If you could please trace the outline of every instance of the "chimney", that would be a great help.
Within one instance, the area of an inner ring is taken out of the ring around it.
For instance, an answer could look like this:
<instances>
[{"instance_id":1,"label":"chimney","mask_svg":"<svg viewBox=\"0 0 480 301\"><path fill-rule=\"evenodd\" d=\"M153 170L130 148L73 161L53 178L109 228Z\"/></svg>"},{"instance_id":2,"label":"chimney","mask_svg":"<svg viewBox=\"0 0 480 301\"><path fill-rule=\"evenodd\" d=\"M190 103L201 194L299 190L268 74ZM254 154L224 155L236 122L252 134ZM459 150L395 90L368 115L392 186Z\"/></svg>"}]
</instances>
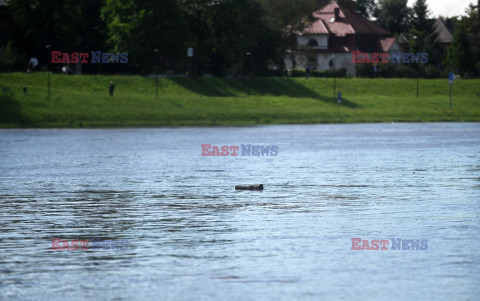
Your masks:
<instances>
[{"instance_id":1,"label":"chimney","mask_svg":"<svg viewBox=\"0 0 480 301\"><path fill-rule=\"evenodd\" d=\"M338 21L340 19L339 14L339 8L337 7L335 8L334 9L334 17L335 21Z\"/></svg>"}]
</instances>

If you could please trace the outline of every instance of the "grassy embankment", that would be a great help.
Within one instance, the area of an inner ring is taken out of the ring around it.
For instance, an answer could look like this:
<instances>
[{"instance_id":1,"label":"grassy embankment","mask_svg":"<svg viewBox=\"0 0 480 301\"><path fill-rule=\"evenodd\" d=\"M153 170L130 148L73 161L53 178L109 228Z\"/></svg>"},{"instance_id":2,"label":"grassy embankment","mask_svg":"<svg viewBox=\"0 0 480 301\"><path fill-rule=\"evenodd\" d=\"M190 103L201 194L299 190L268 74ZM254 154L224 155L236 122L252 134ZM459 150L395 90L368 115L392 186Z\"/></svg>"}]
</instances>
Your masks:
<instances>
[{"instance_id":1,"label":"grassy embankment","mask_svg":"<svg viewBox=\"0 0 480 301\"><path fill-rule=\"evenodd\" d=\"M208 78L159 78L159 96L155 99L155 79L136 76L73 76L54 74L51 78L51 97L47 99L47 73L0 74L0 87L9 87L13 92L0 92L0 127L80 127L195 125L224 125L290 123L412 122L425 121L480 121L480 80L456 80L453 86L453 106L449 109L449 88L447 79L435 80L420 80L420 96L416 99L416 79L337 79L336 84L344 99L339 109L333 97L333 79L275 78L230 79ZM108 84L111 79L116 85L115 96L111 99L108 94ZM28 88L28 93L24 95L21 89L25 84Z\"/></svg>"}]
</instances>

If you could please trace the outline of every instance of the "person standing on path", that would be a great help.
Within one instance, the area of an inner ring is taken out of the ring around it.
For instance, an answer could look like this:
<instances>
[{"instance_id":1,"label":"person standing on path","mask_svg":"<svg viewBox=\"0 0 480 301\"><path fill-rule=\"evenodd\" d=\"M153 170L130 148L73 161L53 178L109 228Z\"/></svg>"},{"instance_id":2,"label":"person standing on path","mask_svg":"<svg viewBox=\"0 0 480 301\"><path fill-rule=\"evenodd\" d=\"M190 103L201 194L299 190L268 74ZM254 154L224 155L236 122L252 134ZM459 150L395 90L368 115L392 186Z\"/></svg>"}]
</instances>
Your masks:
<instances>
[{"instance_id":1,"label":"person standing on path","mask_svg":"<svg viewBox=\"0 0 480 301\"><path fill-rule=\"evenodd\" d=\"M114 86L113 81L110 81L109 88L109 92L111 97L113 97L114 93L115 85Z\"/></svg>"}]
</instances>

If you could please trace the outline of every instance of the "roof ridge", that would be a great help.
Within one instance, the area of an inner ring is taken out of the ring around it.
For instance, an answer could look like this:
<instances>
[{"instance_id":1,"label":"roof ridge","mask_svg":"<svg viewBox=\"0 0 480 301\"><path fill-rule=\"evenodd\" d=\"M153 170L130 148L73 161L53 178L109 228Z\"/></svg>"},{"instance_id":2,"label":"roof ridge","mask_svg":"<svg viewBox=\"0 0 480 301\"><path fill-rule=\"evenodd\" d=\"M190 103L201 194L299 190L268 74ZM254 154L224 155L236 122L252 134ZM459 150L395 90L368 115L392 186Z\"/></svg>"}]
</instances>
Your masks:
<instances>
[{"instance_id":1,"label":"roof ridge","mask_svg":"<svg viewBox=\"0 0 480 301\"><path fill-rule=\"evenodd\" d=\"M364 35L389 36L393 36L393 34L388 30L380 26L374 22L357 13L348 7L336 2L331 2L312 13L314 20L310 25L316 28L317 33L323 32L340 36L344 36L349 34ZM334 20L335 12L338 12L338 18ZM314 33L311 30L310 33Z\"/></svg>"},{"instance_id":2,"label":"roof ridge","mask_svg":"<svg viewBox=\"0 0 480 301\"><path fill-rule=\"evenodd\" d=\"M347 10L351 15L364 24L369 24L365 26L369 27L368 26L368 25L372 25L378 29L385 32L390 35L393 35L389 30L384 28L380 26L374 22L357 13L342 5L336 4L343 9ZM371 31L377 34L379 34L373 30L371 28L367 28Z\"/></svg>"}]
</instances>

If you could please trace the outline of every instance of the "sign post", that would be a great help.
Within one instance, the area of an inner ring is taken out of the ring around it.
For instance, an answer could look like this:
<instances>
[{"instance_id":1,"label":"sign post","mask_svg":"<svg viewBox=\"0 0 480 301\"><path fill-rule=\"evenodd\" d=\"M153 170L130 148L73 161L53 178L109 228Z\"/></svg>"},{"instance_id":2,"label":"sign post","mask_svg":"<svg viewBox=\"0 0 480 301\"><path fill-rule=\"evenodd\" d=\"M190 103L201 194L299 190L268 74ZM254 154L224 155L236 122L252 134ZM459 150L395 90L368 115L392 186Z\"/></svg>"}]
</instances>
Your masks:
<instances>
[{"instance_id":1,"label":"sign post","mask_svg":"<svg viewBox=\"0 0 480 301\"><path fill-rule=\"evenodd\" d=\"M449 72L448 76L450 89L449 88L450 92L450 110L452 107L452 85L454 81L454 74L453 72Z\"/></svg>"},{"instance_id":2,"label":"sign post","mask_svg":"<svg viewBox=\"0 0 480 301\"><path fill-rule=\"evenodd\" d=\"M419 94L419 76L417 71L417 79L416 83L417 85L416 89L417 87L416 92L417 92L416 95L418 100Z\"/></svg>"},{"instance_id":3,"label":"sign post","mask_svg":"<svg viewBox=\"0 0 480 301\"><path fill-rule=\"evenodd\" d=\"M335 55L333 55L329 63L331 68L333 69L333 75L334 79L333 88L334 92L333 90L334 99L335 99L336 93L336 83L335 66Z\"/></svg>"},{"instance_id":4,"label":"sign post","mask_svg":"<svg viewBox=\"0 0 480 301\"><path fill-rule=\"evenodd\" d=\"M340 115L340 108L342 96L342 94L339 90L337 96L338 112L339 117Z\"/></svg>"},{"instance_id":5,"label":"sign post","mask_svg":"<svg viewBox=\"0 0 480 301\"><path fill-rule=\"evenodd\" d=\"M158 98L158 66L154 66L156 67L156 98ZM157 65L158 59L158 55L159 49L154 49L155 55L156 64L154 65Z\"/></svg>"},{"instance_id":6,"label":"sign post","mask_svg":"<svg viewBox=\"0 0 480 301\"><path fill-rule=\"evenodd\" d=\"M46 65L48 78L47 85L48 94L48 98L50 98L50 72L48 66L49 68L49 65L50 61L47 61ZM47 51L50 51L51 45L46 45Z\"/></svg>"},{"instance_id":7,"label":"sign post","mask_svg":"<svg viewBox=\"0 0 480 301\"><path fill-rule=\"evenodd\" d=\"M193 77L193 65L192 63L194 55L194 48L188 48L187 50L187 54L189 65L188 71L189 73L189 77Z\"/></svg>"}]
</instances>

